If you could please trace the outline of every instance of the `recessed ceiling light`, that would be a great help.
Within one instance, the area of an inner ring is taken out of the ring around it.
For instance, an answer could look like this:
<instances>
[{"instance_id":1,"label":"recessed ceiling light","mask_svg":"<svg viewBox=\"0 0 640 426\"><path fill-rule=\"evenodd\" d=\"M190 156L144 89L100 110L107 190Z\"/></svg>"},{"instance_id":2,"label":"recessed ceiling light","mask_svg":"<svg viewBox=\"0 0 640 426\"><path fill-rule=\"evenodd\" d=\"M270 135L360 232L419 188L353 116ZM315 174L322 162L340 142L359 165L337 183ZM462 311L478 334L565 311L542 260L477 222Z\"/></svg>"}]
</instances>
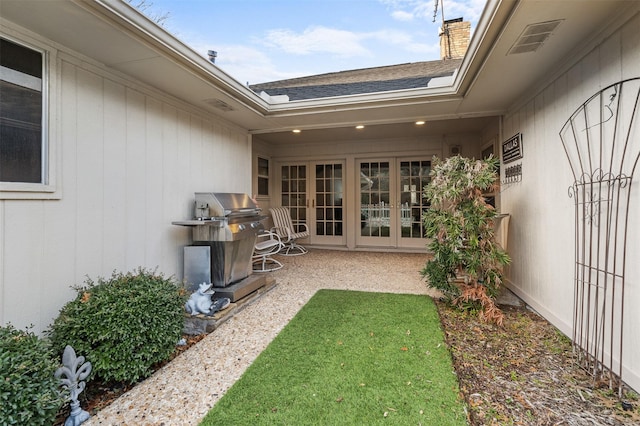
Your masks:
<instances>
[{"instance_id":1,"label":"recessed ceiling light","mask_svg":"<svg viewBox=\"0 0 640 426\"><path fill-rule=\"evenodd\" d=\"M354 128L359 129L364 129L365 126L363 125L358 125Z\"/></svg>"},{"instance_id":2,"label":"recessed ceiling light","mask_svg":"<svg viewBox=\"0 0 640 426\"><path fill-rule=\"evenodd\" d=\"M294 133L301 133L301 130L299 129L295 129L291 131Z\"/></svg>"},{"instance_id":3,"label":"recessed ceiling light","mask_svg":"<svg viewBox=\"0 0 640 426\"><path fill-rule=\"evenodd\" d=\"M416 121L415 124L418 125L424 125L425 123L425 121L419 120L421 121Z\"/></svg>"}]
</instances>

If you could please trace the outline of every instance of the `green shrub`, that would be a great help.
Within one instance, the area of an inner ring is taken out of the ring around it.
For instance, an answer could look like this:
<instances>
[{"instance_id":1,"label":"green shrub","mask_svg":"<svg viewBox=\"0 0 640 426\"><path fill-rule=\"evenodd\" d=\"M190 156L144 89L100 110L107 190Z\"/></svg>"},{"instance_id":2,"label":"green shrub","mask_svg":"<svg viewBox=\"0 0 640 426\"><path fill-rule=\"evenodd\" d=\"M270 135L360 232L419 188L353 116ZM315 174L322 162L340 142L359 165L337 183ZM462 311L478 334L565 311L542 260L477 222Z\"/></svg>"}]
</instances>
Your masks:
<instances>
[{"instance_id":1,"label":"green shrub","mask_svg":"<svg viewBox=\"0 0 640 426\"><path fill-rule=\"evenodd\" d=\"M53 423L57 413L64 403L65 398L54 374L59 364L46 342L29 331L22 331L15 329L11 324L5 327L0 327L0 424L7 425L49 425Z\"/></svg>"},{"instance_id":2,"label":"green shrub","mask_svg":"<svg viewBox=\"0 0 640 426\"><path fill-rule=\"evenodd\" d=\"M98 279L97 283L88 278L83 286L75 288L78 293L76 298L64 306L49 330L53 346L62 353L66 345L71 345L77 353L82 355L93 365L92 376L104 381L133 383L152 374L154 364L167 360L174 350L183 330L185 291L173 280L140 268L136 273L114 273L110 279Z\"/></svg>"}]
</instances>

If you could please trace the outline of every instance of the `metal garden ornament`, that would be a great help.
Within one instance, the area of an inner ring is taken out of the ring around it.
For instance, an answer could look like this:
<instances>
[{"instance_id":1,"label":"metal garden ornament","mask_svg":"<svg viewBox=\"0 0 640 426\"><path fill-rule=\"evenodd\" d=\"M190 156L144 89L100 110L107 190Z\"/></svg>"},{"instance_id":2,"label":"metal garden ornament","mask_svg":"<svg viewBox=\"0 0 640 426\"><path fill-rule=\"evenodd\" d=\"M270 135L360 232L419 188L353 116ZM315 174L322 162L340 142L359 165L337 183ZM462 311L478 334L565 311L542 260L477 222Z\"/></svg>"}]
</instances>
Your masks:
<instances>
[{"instance_id":1,"label":"metal garden ornament","mask_svg":"<svg viewBox=\"0 0 640 426\"><path fill-rule=\"evenodd\" d=\"M64 426L79 426L91 417L88 412L81 409L78 397L80 393L84 390L86 383L83 381L91 374L92 367L90 362L86 362L83 356L77 357L75 351L71 346L67 345L65 348L62 359L64 365L55 371L55 377L60 379L61 385L69 390L71 403L70 402L71 411L70 415L65 421Z\"/></svg>"}]
</instances>

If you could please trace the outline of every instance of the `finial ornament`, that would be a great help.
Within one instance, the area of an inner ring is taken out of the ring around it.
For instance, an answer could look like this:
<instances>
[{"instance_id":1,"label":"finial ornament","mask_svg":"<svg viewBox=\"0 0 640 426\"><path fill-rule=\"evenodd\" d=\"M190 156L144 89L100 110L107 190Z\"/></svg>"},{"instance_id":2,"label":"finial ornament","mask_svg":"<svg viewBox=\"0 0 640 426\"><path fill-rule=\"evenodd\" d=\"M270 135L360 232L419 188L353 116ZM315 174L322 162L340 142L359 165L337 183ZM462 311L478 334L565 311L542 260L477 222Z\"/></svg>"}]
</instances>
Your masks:
<instances>
[{"instance_id":1,"label":"finial ornament","mask_svg":"<svg viewBox=\"0 0 640 426\"><path fill-rule=\"evenodd\" d=\"M65 426L79 426L91 417L88 412L81 409L78 397L80 393L84 390L86 384L84 381L89 375L92 369L91 362L86 362L83 356L77 357L75 351L71 346L67 345L64 351L62 359L63 366L57 369L54 376L59 379L62 386L69 390L71 403L70 402L71 411L70 415L65 421Z\"/></svg>"}]
</instances>

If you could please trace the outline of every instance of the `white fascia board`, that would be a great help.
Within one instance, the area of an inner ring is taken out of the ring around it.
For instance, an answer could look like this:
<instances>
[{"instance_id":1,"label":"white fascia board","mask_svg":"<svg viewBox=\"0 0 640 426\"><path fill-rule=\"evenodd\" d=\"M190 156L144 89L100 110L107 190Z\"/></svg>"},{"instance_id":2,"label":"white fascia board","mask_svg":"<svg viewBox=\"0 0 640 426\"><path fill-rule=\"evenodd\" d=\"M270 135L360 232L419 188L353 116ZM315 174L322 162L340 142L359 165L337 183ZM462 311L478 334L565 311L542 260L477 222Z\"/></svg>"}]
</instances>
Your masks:
<instances>
[{"instance_id":1,"label":"white fascia board","mask_svg":"<svg viewBox=\"0 0 640 426\"><path fill-rule=\"evenodd\" d=\"M320 109L344 107L352 106L354 108L380 104L388 105L405 103L409 101L423 100L431 102L437 102L455 100L458 98L457 93L449 87L438 87L436 88L419 88L354 95L349 95L321 98L291 101L283 104L271 104L269 110L272 113L289 110L310 109Z\"/></svg>"}]
</instances>

